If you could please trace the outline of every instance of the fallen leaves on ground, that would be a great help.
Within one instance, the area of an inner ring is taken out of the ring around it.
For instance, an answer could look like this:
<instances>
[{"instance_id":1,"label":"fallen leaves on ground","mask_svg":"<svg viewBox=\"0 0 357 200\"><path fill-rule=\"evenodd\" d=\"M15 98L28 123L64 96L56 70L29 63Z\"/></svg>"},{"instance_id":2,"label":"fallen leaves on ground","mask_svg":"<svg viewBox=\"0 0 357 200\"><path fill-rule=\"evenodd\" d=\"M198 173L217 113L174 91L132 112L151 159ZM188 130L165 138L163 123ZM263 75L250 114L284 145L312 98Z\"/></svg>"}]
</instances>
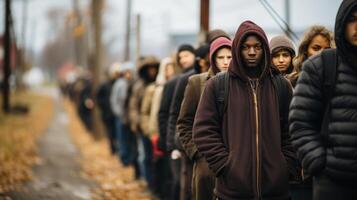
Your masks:
<instances>
[{"instance_id":1,"label":"fallen leaves on ground","mask_svg":"<svg viewBox=\"0 0 357 200\"><path fill-rule=\"evenodd\" d=\"M66 100L64 105L69 116L69 130L74 142L81 152L81 158L80 162L83 169L83 176L98 183L99 187L93 190L92 194L93 196L93 200L131 200L129 199L138 200L149 200L150 196L148 192L146 192L146 185L140 181L134 180L134 172L132 167L124 167L119 161L117 156L112 156L109 149L108 143L105 138L99 141L94 140L84 127L77 116L75 109L72 103Z\"/></svg>"},{"instance_id":2,"label":"fallen leaves on ground","mask_svg":"<svg viewBox=\"0 0 357 200\"><path fill-rule=\"evenodd\" d=\"M53 99L49 97L41 96L28 92L22 92L16 93L11 96L11 102L13 105L18 103L25 104L29 107L29 112L26 114L5 114L0 110L0 193L18 189L21 183L32 179L32 165L40 162L37 152L36 140L44 131L48 126L49 121L53 114Z\"/></svg>"}]
</instances>

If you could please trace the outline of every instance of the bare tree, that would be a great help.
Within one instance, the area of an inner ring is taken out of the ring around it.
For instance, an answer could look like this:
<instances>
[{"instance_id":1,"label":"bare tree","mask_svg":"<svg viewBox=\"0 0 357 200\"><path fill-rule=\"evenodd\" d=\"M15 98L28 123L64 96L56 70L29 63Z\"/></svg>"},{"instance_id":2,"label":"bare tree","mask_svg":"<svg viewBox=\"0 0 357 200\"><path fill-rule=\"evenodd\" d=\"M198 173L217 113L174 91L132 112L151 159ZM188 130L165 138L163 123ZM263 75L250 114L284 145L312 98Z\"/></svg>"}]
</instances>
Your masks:
<instances>
[{"instance_id":1,"label":"bare tree","mask_svg":"<svg viewBox=\"0 0 357 200\"><path fill-rule=\"evenodd\" d=\"M73 43L72 30L70 22L70 16L66 15L66 14L62 9L58 8L52 8L47 14L48 19L52 27L49 34L53 36L46 44L42 51L41 60L41 65L44 69L50 73L51 78L55 78L55 74L58 68L67 62L74 62L74 52Z\"/></svg>"}]
</instances>

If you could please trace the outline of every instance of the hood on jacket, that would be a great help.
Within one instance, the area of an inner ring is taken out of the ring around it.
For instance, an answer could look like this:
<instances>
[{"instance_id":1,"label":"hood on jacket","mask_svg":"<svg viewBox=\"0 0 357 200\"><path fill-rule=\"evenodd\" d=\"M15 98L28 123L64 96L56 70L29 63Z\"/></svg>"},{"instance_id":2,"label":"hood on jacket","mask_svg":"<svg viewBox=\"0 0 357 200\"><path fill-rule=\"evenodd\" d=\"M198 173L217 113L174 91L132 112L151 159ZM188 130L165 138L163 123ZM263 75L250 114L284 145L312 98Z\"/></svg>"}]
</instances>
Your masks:
<instances>
[{"instance_id":1,"label":"hood on jacket","mask_svg":"<svg viewBox=\"0 0 357 200\"><path fill-rule=\"evenodd\" d=\"M162 59L160 63L159 70L158 74L156 78L156 84L159 85L163 85L165 84L167 80L166 79L166 69L169 64L173 64L173 61L171 57L167 57L163 59Z\"/></svg>"},{"instance_id":2,"label":"hood on jacket","mask_svg":"<svg viewBox=\"0 0 357 200\"><path fill-rule=\"evenodd\" d=\"M154 67L158 68L160 63L159 64L159 60L154 56L145 56L145 57L139 60L138 67L138 72L139 76L147 82L148 81L150 82L156 80L150 80L150 77L148 75L147 70L150 66L154 66Z\"/></svg>"},{"instance_id":3,"label":"hood on jacket","mask_svg":"<svg viewBox=\"0 0 357 200\"><path fill-rule=\"evenodd\" d=\"M216 65L215 59L217 51L224 47L228 47L230 50L232 47L232 42L231 40L226 38L227 37L219 37L213 41L210 46L210 60L211 68L214 74L216 74L220 72L220 70Z\"/></svg>"},{"instance_id":4,"label":"hood on jacket","mask_svg":"<svg viewBox=\"0 0 357 200\"><path fill-rule=\"evenodd\" d=\"M274 36L270 41L270 50L271 56L279 51L283 49L289 51L292 59L292 61L296 54L294 45L292 41L287 37L284 35ZM291 61L290 65L286 71L286 74L290 74L293 70L293 62Z\"/></svg>"},{"instance_id":5,"label":"hood on jacket","mask_svg":"<svg viewBox=\"0 0 357 200\"><path fill-rule=\"evenodd\" d=\"M335 40L338 51L337 51L340 57L348 62L352 62L357 69L357 57L356 59L357 48L348 43L346 39L345 38L345 29L348 17L357 7L357 1L355 0L344 0L341 4L338 11L335 22Z\"/></svg>"},{"instance_id":6,"label":"hood on jacket","mask_svg":"<svg viewBox=\"0 0 357 200\"><path fill-rule=\"evenodd\" d=\"M196 73L202 73L201 68L199 64L199 60L201 59L205 59L209 54L210 48L209 44L203 43L205 44L203 44L199 47L196 49L195 54L196 55L194 65L194 69Z\"/></svg>"},{"instance_id":7,"label":"hood on jacket","mask_svg":"<svg viewBox=\"0 0 357 200\"><path fill-rule=\"evenodd\" d=\"M270 55L269 44L265 33L262 28L257 25L251 21L244 21L239 27L235 35L232 46L232 59L228 71L231 76L238 77L246 83L249 79L249 78L245 71L243 60L241 53L241 47L247 36L254 35L261 39L260 40L262 44L263 52L263 63L259 66L264 68L261 70L260 79L266 76L270 72L271 64L271 59Z\"/></svg>"}]
</instances>

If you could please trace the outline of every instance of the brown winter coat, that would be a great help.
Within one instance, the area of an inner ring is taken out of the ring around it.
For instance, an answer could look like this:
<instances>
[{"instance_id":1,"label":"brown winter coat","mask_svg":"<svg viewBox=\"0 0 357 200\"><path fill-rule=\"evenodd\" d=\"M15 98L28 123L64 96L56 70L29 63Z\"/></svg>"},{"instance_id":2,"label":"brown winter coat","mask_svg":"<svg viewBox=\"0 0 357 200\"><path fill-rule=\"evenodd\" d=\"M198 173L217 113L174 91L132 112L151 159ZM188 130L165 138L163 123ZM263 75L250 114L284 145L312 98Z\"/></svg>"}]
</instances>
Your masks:
<instances>
[{"instance_id":1,"label":"brown winter coat","mask_svg":"<svg viewBox=\"0 0 357 200\"><path fill-rule=\"evenodd\" d=\"M143 80L137 80L132 87L132 95L130 96L129 103L129 110L128 117L130 125L130 130L134 133L138 133L140 130L140 108L143 95L142 94L144 93L145 89L145 84Z\"/></svg>"},{"instance_id":2,"label":"brown winter coat","mask_svg":"<svg viewBox=\"0 0 357 200\"><path fill-rule=\"evenodd\" d=\"M219 199L289 199L288 184L288 169L287 162L293 155L288 132L281 129L279 117L279 108L277 96L271 78L270 56L268 42L264 31L258 26L250 21L246 21L240 25L235 36L232 47L232 60L228 70L230 78L229 85L228 105L222 119L219 118L218 105L216 101L215 86L218 80L214 77L207 81L205 88L198 106L193 129L193 137L199 151L203 154L217 178L216 181L215 192ZM251 87L242 62L241 53L241 46L246 36L252 34L260 38L264 52L264 57L261 66L262 68L256 93Z\"/></svg>"},{"instance_id":3,"label":"brown winter coat","mask_svg":"<svg viewBox=\"0 0 357 200\"><path fill-rule=\"evenodd\" d=\"M147 136L152 136L154 133L149 130L150 123L150 119L151 107L155 90L155 83L150 83L145 89L143 98L141 106L141 110L140 127L142 131L143 134Z\"/></svg>"},{"instance_id":4,"label":"brown winter coat","mask_svg":"<svg viewBox=\"0 0 357 200\"><path fill-rule=\"evenodd\" d=\"M209 72L207 72L191 76L186 87L185 92L184 98L182 104L177 124L177 129L179 138L184 150L189 158L193 160L196 155L197 151L197 147L192 140L192 128L194 119L199 101L202 92L204 88L206 82L210 77L214 76L213 71L209 69Z\"/></svg>"},{"instance_id":5,"label":"brown winter coat","mask_svg":"<svg viewBox=\"0 0 357 200\"><path fill-rule=\"evenodd\" d=\"M152 80L148 75L147 70L149 66L154 66L158 68L159 64L159 62L155 57L151 56L147 56L142 60L141 61L138 66L138 73L140 77L140 79L135 82L132 89L132 93L129 100L129 114L130 128L133 133L136 133L141 132L140 121L141 123L141 112L142 100L143 100L146 87L151 83L155 81L155 79Z\"/></svg>"}]
</instances>

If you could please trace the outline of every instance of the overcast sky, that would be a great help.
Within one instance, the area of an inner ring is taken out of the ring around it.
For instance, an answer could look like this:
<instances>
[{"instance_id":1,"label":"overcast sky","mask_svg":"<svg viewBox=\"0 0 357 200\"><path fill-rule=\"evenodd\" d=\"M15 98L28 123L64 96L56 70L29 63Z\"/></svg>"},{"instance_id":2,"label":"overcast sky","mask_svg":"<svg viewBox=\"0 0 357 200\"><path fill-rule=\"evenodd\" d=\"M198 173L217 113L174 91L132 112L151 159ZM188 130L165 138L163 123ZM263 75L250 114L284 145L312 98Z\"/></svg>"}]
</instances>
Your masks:
<instances>
[{"instance_id":1,"label":"overcast sky","mask_svg":"<svg viewBox=\"0 0 357 200\"><path fill-rule=\"evenodd\" d=\"M173 33L193 33L198 32L199 22L199 0L133 0L133 14L141 13L142 19L142 34L143 46L146 46L157 43L163 43L167 42L168 34ZM280 30L279 27L273 20L261 4L259 0L211 0L211 9L210 24L211 28L221 28L229 32L235 32L241 22L248 19L255 22L266 30ZM291 22L292 29L295 31L303 31L308 27L315 24L324 25L333 30L334 21L338 7L342 0L290 0ZM54 34L52 30L53 26L49 25L46 15L51 8L58 7L68 11L72 8L72 0L26 0L29 2L27 22L27 45L33 46L33 48L36 52L40 51L48 39ZM116 42L112 47L114 50L122 48L125 28L124 22L125 18L126 0L107 0L106 11L104 15L104 23L106 27L106 31L103 38L105 41L111 39ZM15 30L18 34L21 30L23 0L12 0L13 4L13 9L14 21L16 25ZM285 0L268 0L282 17L285 17L284 6ZM0 0L0 7L1 11L0 22L0 32L3 32L4 22L4 0ZM79 0L82 5L88 5L89 0Z\"/></svg>"}]
</instances>

